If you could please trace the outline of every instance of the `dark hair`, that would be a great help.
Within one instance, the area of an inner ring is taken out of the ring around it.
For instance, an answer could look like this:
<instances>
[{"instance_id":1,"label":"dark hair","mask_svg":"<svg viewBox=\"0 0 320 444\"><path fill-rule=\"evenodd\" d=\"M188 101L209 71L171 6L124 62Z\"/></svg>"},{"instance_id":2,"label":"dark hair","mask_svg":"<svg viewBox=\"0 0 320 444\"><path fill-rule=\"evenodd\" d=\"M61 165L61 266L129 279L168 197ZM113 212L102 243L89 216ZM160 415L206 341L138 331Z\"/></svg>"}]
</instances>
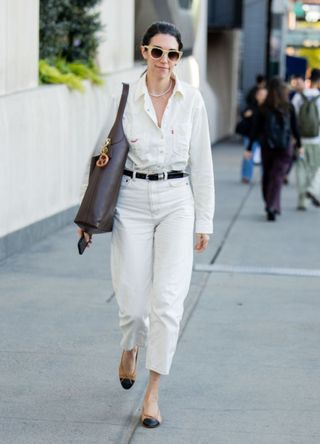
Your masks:
<instances>
[{"instance_id":1,"label":"dark hair","mask_svg":"<svg viewBox=\"0 0 320 444\"><path fill-rule=\"evenodd\" d=\"M177 49L182 50L183 46L181 39L181 35L179 31L176 27L176 26L170 23L163 21L159 21L151 24L151 26L145 31L141 44L144 45L149 45L150 41L155 35L160 34L168 34L176 38L177 42L178 42L179 48Z\"/></svg>"},{"instance_id":2,"label":"dark hair","mask_svg":"<svg viewBox=\"0 0 320 444\"><path fill-rule=\"evenodd\" d=\"M312 68L310 79L311 82L319 82L320 80L320 70L315 68L313 70Z\"/></svg>"},{"instance_id":3,"label":"dark hair","mask_svg":"<svg viewBox=\"0 0 320 444\"><path fill-rule=\"evenodd\" d=\"M260 83L264 81L266 81L266 76L262 75L263 74L258 74L256 77L256 83Z\"/></svg>"},{"instance_id":4,"label":"dark hair","mask_svg":"<svg viewBox=\"0 0 320 444\"><path fill-rule=\"evenodd\" d=\"M305 80L305 76L302 74L295 74L290 78L293 79L300 79Z\"/></svg>"},{"instance_id":5,"label":"dark hair","mask_svg":"<svg viewBox=\"0 0 320 444\"><path fill-rule=\"evenodd\" d=\"M268 108L272 110L276 110L282 112L288 112L290 104L288 94L288 88L285 82L281 78L277 77L273 77L270 82L268 86L268 93L265 104Z\"/></svg>"}]
</instances>

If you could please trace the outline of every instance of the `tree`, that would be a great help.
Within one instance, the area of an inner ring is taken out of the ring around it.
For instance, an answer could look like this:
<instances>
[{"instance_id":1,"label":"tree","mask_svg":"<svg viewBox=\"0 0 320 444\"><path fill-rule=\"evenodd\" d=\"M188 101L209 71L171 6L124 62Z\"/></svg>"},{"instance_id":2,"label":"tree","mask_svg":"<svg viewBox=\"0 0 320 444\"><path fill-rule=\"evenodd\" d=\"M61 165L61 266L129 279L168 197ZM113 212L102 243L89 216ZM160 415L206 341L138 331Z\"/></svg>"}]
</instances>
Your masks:
<instances>
[{"instance_id":1,"label":"tree","mask_svg":"<svg viewBox=\"0 0 320 444\"><path fill-rule=\"evenodd\" d=\"M93 9L102 1L100 0L40 0L40 58L50 61L57 58L64 59L68 62L79 61L89 64L93 64L97 51L101 39L99 33L103 28L100 19L100 14Z\"/></svg>"}]
</instances>

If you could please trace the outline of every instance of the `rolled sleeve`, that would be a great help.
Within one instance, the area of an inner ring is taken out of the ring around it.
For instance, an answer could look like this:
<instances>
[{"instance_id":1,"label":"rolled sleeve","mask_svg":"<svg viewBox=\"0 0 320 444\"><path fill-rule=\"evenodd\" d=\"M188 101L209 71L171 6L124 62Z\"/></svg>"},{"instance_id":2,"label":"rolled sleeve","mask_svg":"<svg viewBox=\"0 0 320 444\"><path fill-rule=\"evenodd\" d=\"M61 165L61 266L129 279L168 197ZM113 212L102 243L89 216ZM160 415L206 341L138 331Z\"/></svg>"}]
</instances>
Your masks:
<instances>
[{"instance_id":1,"label":"rolled sleeve","mask_svg":"<svg viewBox=\"0 0 320 444\"><path fill-rule=\"evenodd\" d=\"M207 114L204 102L200 93L198 93L194 110L192 131L190 145L190 161L191 179L195 205L195 233L213 233L213 221L215 206L215 198L214 177L212 161L211 146Z\"/></svg>"}]
</instances>

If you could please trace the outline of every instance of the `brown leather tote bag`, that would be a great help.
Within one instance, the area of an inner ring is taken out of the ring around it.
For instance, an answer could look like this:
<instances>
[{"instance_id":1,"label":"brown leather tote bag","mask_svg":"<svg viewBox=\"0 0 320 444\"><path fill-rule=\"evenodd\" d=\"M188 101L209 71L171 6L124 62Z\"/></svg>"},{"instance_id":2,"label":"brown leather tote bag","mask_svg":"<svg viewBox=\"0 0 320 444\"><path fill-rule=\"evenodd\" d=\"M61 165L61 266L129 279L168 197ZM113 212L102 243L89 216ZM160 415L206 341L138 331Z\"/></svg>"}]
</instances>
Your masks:
<instances>
[{"instance_id":1,"label":"brown leather tote bag","mask_svg":"<svg viewBox=\"0 0 320 444\"><path fill-rule=\"evenodd\" d=\"M100 155L92 158L90 168L89 183L77 214L74 221L81 229L90 234L95 234L108 232L112 231L114 213L121 184L121 181L128 153L129 146L123 130L122 119L127 100L130 85L123 83L123 90L116 118L112 128L107 138L102 147Z\"/></svg>"}]
</instances>

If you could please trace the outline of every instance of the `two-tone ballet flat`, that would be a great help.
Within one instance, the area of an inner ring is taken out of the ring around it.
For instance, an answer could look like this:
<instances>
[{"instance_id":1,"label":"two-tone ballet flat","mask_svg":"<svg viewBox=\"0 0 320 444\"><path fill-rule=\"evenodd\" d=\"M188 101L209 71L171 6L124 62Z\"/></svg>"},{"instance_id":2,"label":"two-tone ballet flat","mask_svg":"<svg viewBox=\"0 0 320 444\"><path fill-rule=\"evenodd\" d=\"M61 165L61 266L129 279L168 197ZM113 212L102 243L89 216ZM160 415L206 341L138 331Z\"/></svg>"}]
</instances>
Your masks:
<instances>
[{"instance_id":1,"label":"two-tone ballet flat","mask_svg":"<svg viewBox=\"0 0 320 444\"><path fill-rule=\"evenodd\" d=\"M119 367L119 379L122 386L125 390L129 389L133 386L136 379L137 358L138 356L138 347L137 349L135 359L135 367L132 373L129 373L124 370L122 364L122 360L124 352L124 350L122 354Z\"/></svg>"},{"instance_id":2,"label":"two-tone ballet flat","mask_svg":"<svg viewBox=\"0 0 320 444\"><path fill-rule=\"evenodd\" d=\"M151 416L146 414L143 408L141 416L141 421L142 425L146 428L155 428L159 426L161 424L162 420L160 413L160 411L158 408L158 412L156 416Z\"/></svg>"}]
</instances>

